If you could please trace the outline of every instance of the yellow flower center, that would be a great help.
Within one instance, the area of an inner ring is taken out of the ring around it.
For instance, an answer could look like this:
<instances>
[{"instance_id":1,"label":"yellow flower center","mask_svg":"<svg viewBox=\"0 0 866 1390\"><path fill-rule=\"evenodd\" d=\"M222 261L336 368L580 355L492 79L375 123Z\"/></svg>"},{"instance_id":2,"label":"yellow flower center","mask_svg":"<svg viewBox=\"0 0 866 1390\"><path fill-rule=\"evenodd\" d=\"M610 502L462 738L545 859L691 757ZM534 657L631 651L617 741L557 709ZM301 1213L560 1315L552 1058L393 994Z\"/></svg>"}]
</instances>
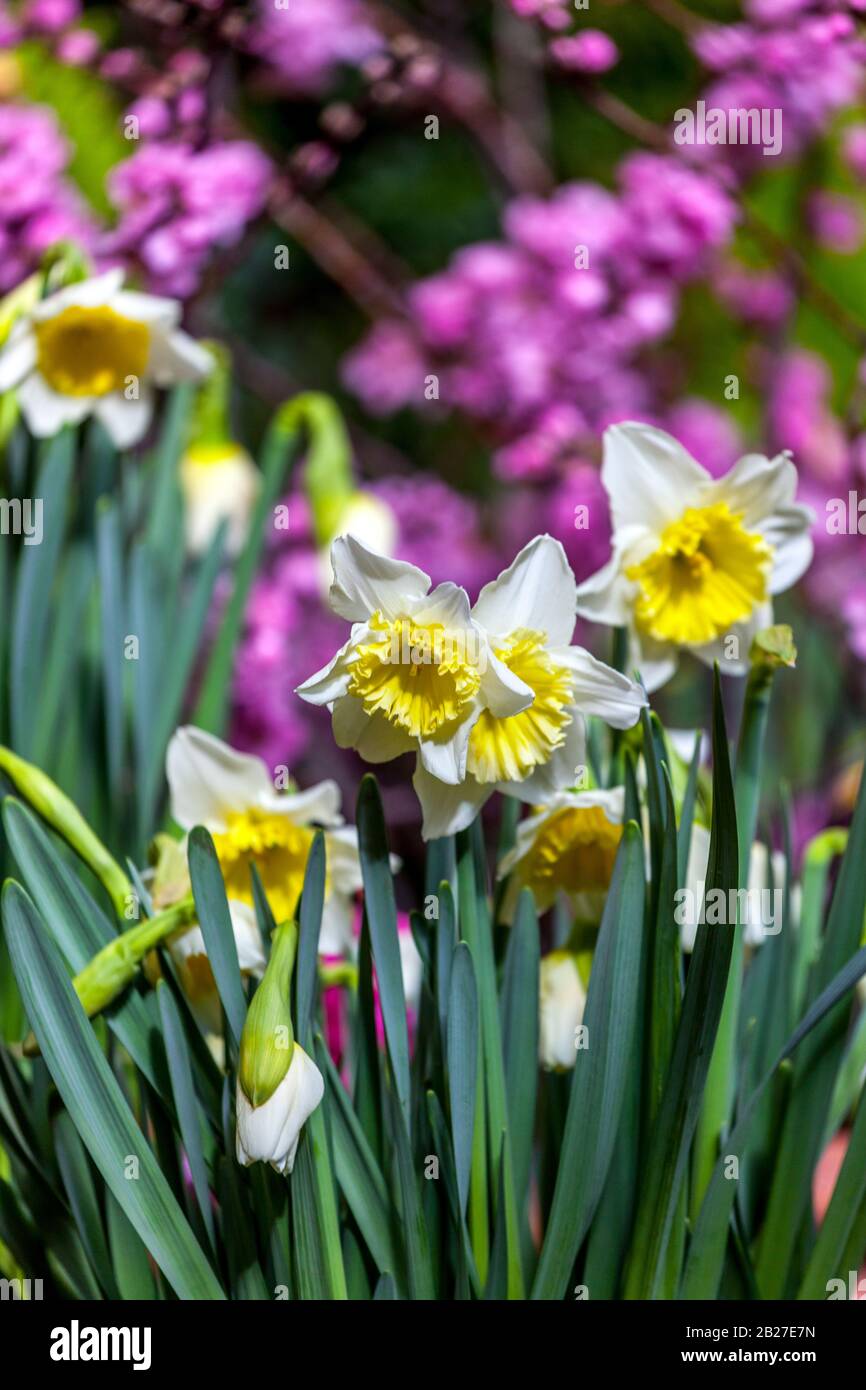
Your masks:
<instances>
[{"instance_id":1,"label":"yellow flower center","mask_svg":"<svg viewBox=\"0 0 866 1390\"><path fill-rule=\"evenodd\" d=\"M38 370L51 388L59 394L76 397L98 397L125 389L130 377L141 378L147 368L150 346L150 333L146 324L122 316L108 306L90 307L70 306L48 320L34 324L37 346Z\"/></svg>"},{"instance_id":2,"label":"yellow flower center","mask_svg":"<svg viewBox=\"0 0 866 1390\"><path fill-rule=\"evenodd\" d=\"M772 551L762 537L744 530L741 514L732 513L726 503L717 503L707 507L686 509L681 519L664 528L659 549L642 562L625 570L628 578L637 582L640 590L635 609L637 627L656 640L681 644L705 644L728 632L732 625L750 616L755 606L766 599L767 577Z\"/></svg>"},{"instance_id":3,"label":"yellow flower center","mask_svg":"<svg viewBox=\"0 0 866 1390\"><path fill-rule=\"evenodd\" d=\"M406 618L389 621L378 612L368 620L376 635L373 640L359 646L353 658L348 691L362 701L367 715L382 714L392 725L414 738L449 737L455 726L465 717L478 692L481 677L473 633L451 632L440 624L419 625Z\"/></svg>"},{"instance_id":4,"label":"yellow flower center","mask_svg":"<svg viewBox=\"0 0 866 1390\"><path fill-rule=\"evenodd\" d=\"M531 706L520 713L500 719L487 710L483 711L471 733L467 767L478 782L487 783L524 780L535 768L548 762L554 751L563 744L571 721L572 683L569 671L553 662L544 645L546 634L520 629L495 654L513 673L533 690L535 698Z\"/></svg>"},{"instance_id":5,"label":"yellow flower center","mask_svg":"<svg viewBox=\"0 0 866 1390\"><path fill-rule=\"evenodd\" d=\"M255 864L276 921L280 922L293 917L302 888L308 853L314 837L313 829L298 825L286 816L254 808L227 817L228 831L213 836L215 846L229 899L253 905L250 865Z\"/></svg>"},{"instance_id":6,"label":"yellow flower center","mask_svg":"<svg viewBox=\"0 0 866 1390\"><path fill-rule=\"evenodd\" d=\"M601 805L580 807L566 807L552 815L541 827L530 849L518 866L518 874L523 884L533 891L539 906L543 910L554 902L557 892L573 893L606 891L610 882L623 826L610 821Z\"/></svg>"}]
</instances>

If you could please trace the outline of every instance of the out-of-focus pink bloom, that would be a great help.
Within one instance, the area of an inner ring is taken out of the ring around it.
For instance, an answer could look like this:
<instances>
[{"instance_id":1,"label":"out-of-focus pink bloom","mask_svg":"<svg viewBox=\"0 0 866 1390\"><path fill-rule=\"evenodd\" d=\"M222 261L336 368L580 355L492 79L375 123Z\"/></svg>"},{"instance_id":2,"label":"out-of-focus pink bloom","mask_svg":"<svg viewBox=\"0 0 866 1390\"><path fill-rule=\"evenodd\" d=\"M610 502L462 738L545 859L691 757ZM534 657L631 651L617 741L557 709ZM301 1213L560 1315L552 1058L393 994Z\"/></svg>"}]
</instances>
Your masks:
<instances>
[{"instance_id":1,"label":"out-of-focus pink bloom","mask_svg":"<svg viewBox=\"0 0 866 1390\"><path fill-rule=\"evenodd\" d=\"M781 276L771 271L753 271L732 263L721 268L714 278L714 288L722 301L730 311L746 322L767 329L777 328L792 311L795 302L792 288Z\"/></svg>"},{"instance_id":2,"label":"out-of-focus pink bloom","mask_svg":"<svg viewBox=\"0 0 866 1390\"><path fill-rule=\"evenodd\" d=\"M0 292L12 288L36 268L43 253L52 242L62 239L73 239L88 247L94 240L95 227L73 185L64 176L70 152L59 130L54 114L45 108L0 104Z\"/></svg>"},{"instance_id":3,"label":"out-of-focus pink bloom","mask_svg":"<svg viewBox=\"0 0 866 1390\"><path fill-rule=\"evenodd\" d=\"M54 34L70 26L79 19L81 12L81 5L78 0L27 0L22 12L22 21L29 30L36 33Z\"/></svg>"},{"instance_id":4,"label":"out-of-focus pink bloom","mask_svg":"<svg viewBox=\"0 0 866 1390\"><path fill-rule=\"evenodd\" d=\"M341 65L357 66L382 49L384 41L359 0L292 0L286 7L276 8L271 0L260 0L255 21L248 37L249 48L275 72L288 91L311 96L321 93L333 79Z\"/></svg>"},{"instance_id":5,"label":"out-of-focus pink bloom","mask_svg":"<svg viewBox=\"0 0 866 1390\"><path fill-rule=\"evenodd\" d=\"M863 217L859 207L853 200L844 196L816 190L808 200L808 218L811 229L817 241L827 249L844 254L853 254L862 246L864 235Z\"/></svg>"},{"instance_id":6,"label":"out-of-focus pink bloom","mask_svg":"<svg viewBox=\"0 0 866 1390\"><path fill-rule=\"evenodd\" d=\"M549 51L556 62L565 69L585 74L601 74L615 66L619 59L619 50L611 38L600 30L588 29L572 36L555 38L549 45Z\"/></svg>"},{"instance_id":7,"label":"out-of-focus pink bloom","mask_svg":"<svg viewBox=\"0 0 866 1390\"><path fill-rule=\"evenodd\" d=\"M125 257L141 263L153 290L184 298L194 291L213 249L237 243L248 224L262 212L272 176L272 164L251 141L218 142L199 151L184 143L152 142L111 171L109 193L122 214L117 228L103 239L102 253L109 258ZM158 103L152 111L158 117Z\"/></svg>"},{"instance_id":8,"label":"out-of-focus pink bloom","mask_svg":"<svg viewBox=\"0 0 866 1390\"><path fill-rule=\"evenodd\" d=\"M858 178L866 180L866 125L856 124L846 128L843 139L843 153L849 168Z\"/></svg>"},{"instance_id":9,"label":"out-of-focus pink bloom","mask_svg":"<svg viewBox=\"0 0 866 1390\"><path fill-rule=\"evenodd\" d=\"M828 402L832 383L828 369L819 357L803 349L786 353L779 361L770 386L768 413L772 440L778 448L792 450L800 468L815 481L825 485L841 486L847 478L850 466L850 455L842 427L832 414Z\"/></svg>"},{"instance_id":10,"label":"out-of-focus pink bloom","mask_svg":"<svg viewBox=\"0 0 866 1390\"><path fill-rule=\"evenodd\" d=\"M85 66L92 62L101 49L101 42L98 35L91 29L82 28L71 30L60 37L55 54L62 62L71 66Z\"/></svg>"},{"instance_id":11,"label":"out-of-focus pink bloom","mask_svg":"<svg viewBox=\"0 0 866 1390\"><path fill-rule=\"evenodd\" d=\"M499 476L517 478L546 475L557 458L575 457L611 420L645 415L652 407L648 380L633 364L639 351L665 336L676 316L679 286L708 268L716 251L729 242L736 217L735 204L719 183L667 156L639 153L621 164L619 194L589 183L567 184L548 198L522 196L509 205L504 216L505 241L463 248L445 270L415 285L408 296L409 322L380 323L344 363L344 381L376 414L423 402L425 377L437 377L441 403L491 425L502 442L495 459Z\"/></svg>"},{"instance_id":12,"label":"out-of-focus pink bloom","mask_svg":"<svg viewBox=\"0 0 866 1390\"><path fill-rule=\"evenodd\" d=\"M375 414L389 414L409 404L420 405L424 398L424 384L427 368L412 331L399 322L380 321L370 332L365 340L345 358L342 367L342 377L347 387L363 399L368 409Z\"/></svg>"},{"instance_id":13,"label":"out-of-focus pink bloom","mask_svg":"<svg viewBox=\"0 0 866 1390\"><path fill-rule=\"evenodd\" d=\"M742 441L738 427L729 413L705 400L689 397L674 407L667 415L667 428L702 465L715 477L720 477L730 469L743 452Z\"/></svg>"},{"instance_id":14,"label":"out-of-focus pink bloom","mask_svg":"<svg viewBox=\"0 0 866 1390\"><path fill-rule=\"evenodd\" d=\"M578 583L602 567L609 557L611 531L608 498L596 466L586 462L580 462L567 471L552 493L548 506L546 529L562 543Z\"/></svg>"}]
</instances>

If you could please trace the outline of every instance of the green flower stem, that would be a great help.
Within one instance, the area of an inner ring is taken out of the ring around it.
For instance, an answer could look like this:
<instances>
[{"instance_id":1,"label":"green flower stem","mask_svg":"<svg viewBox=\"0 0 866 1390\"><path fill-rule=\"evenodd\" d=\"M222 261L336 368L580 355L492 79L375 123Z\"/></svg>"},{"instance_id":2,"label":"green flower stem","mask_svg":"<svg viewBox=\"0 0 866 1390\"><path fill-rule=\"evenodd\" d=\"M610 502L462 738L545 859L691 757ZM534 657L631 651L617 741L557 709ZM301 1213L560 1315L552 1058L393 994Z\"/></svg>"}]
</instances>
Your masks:
<instances>
[{"instance_id":1,"label":"green flower stem","mask_svg":"<svg viewBox=\"0 0 866 1390\"><path fill-rule=\"evenodd\" d=\"M178 903L129 929L102 948L74 978L71 983L88 1018L93 1017L111 1004L133 980L145 955L180 928L195 921L195 907L191 893ZM35 1055L38 1051L32 1033L25 1042L24 1050L27 1055Z\"/></svg>"},{"instance_id":2,"label":"green flower stem","mask_svg":"<svg viewBox=\"0 0 866 1390\"><path fill-rule=\"evenodd\" d=\"M743 926L738 922L735 931L726 994L707 1079L702 1110L695 1139L695 1159L691 1207L692 1219L696 1220L716 1163L720 1138L729 1123L735 1090L736 1044L742 986L743 954ZM774 673L778 663L758 655L754 660L748 678L738 744L735 777L735 797L738 831L739 889L748 888L751 848L756 834L760 795L761 766Z\"/></svg>"},{"instance_id":3,"label":"green flower stem","mask_svg":"<svg viewBox=\"0 0 866 1390\"><path fill-rule=\"evenodd\" d=\"M137 895L127 875L94 832L74 804L46 774L5 747L0 746L0 770L13 785L16 791L67 843L93 872L108 893L118 917L123 919L130 903Z\"/></svg>"}]
</instances>

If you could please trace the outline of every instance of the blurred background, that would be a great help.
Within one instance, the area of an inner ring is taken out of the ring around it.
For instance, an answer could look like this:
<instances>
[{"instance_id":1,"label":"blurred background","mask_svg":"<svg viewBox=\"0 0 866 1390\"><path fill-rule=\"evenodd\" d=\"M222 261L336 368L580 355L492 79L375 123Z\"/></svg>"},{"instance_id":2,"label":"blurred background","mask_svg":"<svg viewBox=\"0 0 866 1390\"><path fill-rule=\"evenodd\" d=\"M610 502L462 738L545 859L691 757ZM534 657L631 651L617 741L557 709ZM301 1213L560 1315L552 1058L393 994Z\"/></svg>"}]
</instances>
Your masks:
<instances>
[{"instance_id":1,"label":"blurred background","mask_svg":"<svg viewBox=\"0 0 866 1390\"><path fill-rule=\"evenodd\" d=\"M229 431L254 458L273 408L300 390L332 393L349 427L357 522L368 540L476 593L534 533L547 530L562 541L579 580L608 557L609 518L598 475L603 428L625 417L655 422L674 433L714 475L745 452L793 451L803 496L817 511L815 564L777 614L795 628L799 668L776 681L763 831L777 838L780 788L790 786L797 846L823 825L847 819L860 772L866 636L866 539L856 531L858 489L866 498L866 107L866 4L819 0L676 1L428 0L396 4L348 0L264 0L246 5L148 0L104 6L57 0L0 4L0 291L14 290L58 239L76 241L98 267L122 263L140 287L181 299L190 331L222 342L230 353ZM331 655L344 627L326 612L320 505L299 480L289 496L289 529L274 532L251 596L233 683L232 741L290 769L302 784L335 774L352 802L359 768L332 745L327 716L294 699L293 688ZM783 136L778 156L753 145L676 145L675 113L706 106L780 111ZM707 717L709 673L688 661L654 702L670 726L690 729ZM418 817L404 766L383 768L391 824ZM854 534L827 531L827 502L854 494ZM578 637L610 660L611 633L585 630ZM742 691L727 683L732 717Z\"/></svg>"}]
</instances>

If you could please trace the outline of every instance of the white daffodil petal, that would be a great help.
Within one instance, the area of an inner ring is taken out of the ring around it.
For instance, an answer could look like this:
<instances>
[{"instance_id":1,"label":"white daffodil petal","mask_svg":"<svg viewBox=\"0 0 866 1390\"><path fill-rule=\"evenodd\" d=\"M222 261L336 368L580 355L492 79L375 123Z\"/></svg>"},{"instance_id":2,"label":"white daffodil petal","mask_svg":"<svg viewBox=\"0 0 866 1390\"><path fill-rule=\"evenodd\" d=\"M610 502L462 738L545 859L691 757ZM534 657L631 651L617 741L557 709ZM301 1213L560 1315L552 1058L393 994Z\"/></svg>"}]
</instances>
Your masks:
<instances>
[{"instance_id":1,"label":"white daffodil petal","mask_svg":"<svg viewBox=\"0 0 866 1390\"><path fill-rule=\"evenodd\" d=\"M228 905L240 970L245 973L260 977L264 972L267 963L261 934L254 909L248 905L230 899Z\"/></svg>"},{"instance_id":2,"label":"white daffodil petal","mask_svg":"<svg viewBox=\"0 0 866 1390\"><path fill-rule=\"evenodd\" d=\"M362 888L363 884L359 853L357 828L353 826L344 826L326 833L327 861L329 876L334 888L335 893L351 896Z\"/></svg>"},{"instance_id":3,"label":"white daffodil petal","mask_svg":"<svg viewBox=\"0 0 866 1390\"><path fill-rule=\"evenodd\" d=\"M626 556L642 543L651 546L651 534L644 526L626 528L614 537L612 555L605 565L578 586L576 593L576 613L597 623L613 626L626 626L630 619L636 585L625 576Z\"/></svg>"},{"instance_id":4,"label":"white daffodil petal","mask_svg":"<svg viewBox=\"0 0 866 1390\"><path fill-rule=\"evenodd\" d=\"M180 319L181 304L176 300L126 289L122 289L112 296L112 306L119 313L126 317L148 325L166 334L176 327Z\"/></svg>"},{"instance_id":5,"label":"white daffodil petal","mask_svg":"<svg viewBox=\"0 0 866 1390\"><path fill-rule=\"evenodd\" d=\"M470 776L457 785L447 785L427 771L419 757L413 777L413 785L422 809L422 838L427 841L454 834L468 827L494 791L494 787L488 784L479 784Z\"/></svg>"},{"instance_id":6,"label":"white daffodil petal","mask_svg":"<svg viewBox=\"0 0 866 1390\"><path fill-rule=\"evenodd\" d=\"M794 585L810 566L814 551L814 545L810 532L815 520L815 514L809 508L802 506L791 506L776 512L762 524L762 534L773 548L772 569L768 587L771 594L783 592Z\"/></svg>"},{"instance_id":7,"label":"white daffodil petal","mask_svg":"<svg viewBox=\"0 0 866 1390\"><path fill-rule=\"evenodd\" d=\"M277 791L271 782L260 804L262 808L274 813L286 815L290 819L300 825L316 824L324 827L339 826L344 822L340 812L341 796L338 784L333 779L326 779L311 787L297 791Z\"/></svg>"},{"instance_id":8,"label":"white daffodil petal","mask_svg":"<svg viewBox=\"0 0 866 1390\"><path fill-rule=\"evenodd\" d=\"M415 743L405 731L394 726L378 711L371 715L366 714L361 700L351 695L346 695L334 703L332 725L335 741L339 747L355 749L366 761L376 764L386 762L414 749Z\"/></svg>"},{"instance_id":9,"label":"white daffodil petal","mask_svg":"<svg viewBox=\"0 0 866 1390\"><path fill-rule=\"evenodd\" d=\"M213 356L207 349L179 329L166 334L155 332L152 338L147 372L159 386L166 386L176 382L200 380L209 375L214 366Z\"/></svg>"},{"instance_id":10,"label":"white daffodil petal","mask_svg":"<svg viewBox=\"0 0 866 1390\"><path fill-rule=\"evenodd\" d=\"M93 408L93 413L103 426L117 449L127 449L140 442L146 433L152 418L154 401L152 393L139 383L139 393L136 398L128 399L120 392L113 392L97 399Z\"/></svg>"},{"instance_id":11,"label":"white daffodil petal","mask_svg":"<svg viewBox=\"0 0 866 1390\"><path fill-rule=\"evenodd\" d=\"M522 549L510 566L493 581L484 586L473 609L473 617L494 637L507 635L519 629L546 633L548 645L561 646L570 643L576 619L576 582L561 543L548 535L540 535Z\"/></svg>"},{"instance_id":12,"label":"white daffodil petal","mask_svg":"<svg viewBox=\"0 0 866 1390\"><path fill-rule=\"evenodd\" d=\"M268 1100L260 1107L253 1107L238 1082L236 1097L236 1150L238 1162L247 1166L256 1161L269 1162L279 1173L291 1173L303 1125L321 1101L324 1091L324 1082L317 1066L296 1043L292 1061L285 1076Z\"/></svg>"},{"instance_id":13,"label":"white daffodil petal","mask_svg":"<svg viewBox=\"0 0 866 1390\"><path fill-rule=\"evenodd\" d=\"M328 956L349 956L353 942L354 905L351 899L340 893L331 893L326 900L323 907L318 944L318 954Z\"/></svg>"},{"instance_id":14,"label":"white daffodil petal","mask_svg":"<svg viewBox=\"0 0 866 1390\"><path fill-rule=\"evenodd\" d=\"M266 767L260 758L238 752L214 736L193 726L184 726L176 731L170 741L166 756L166 774L170 792L171 814L181 827L188 830L199 823L216 832L224 832L227 827L226 817L230 814L254 806L266 805L274 788Z\"/></svg>"},{"instance_id":15,"label":"white daffodil petal","mask_svg":"<svg viewBox=\"0 0 866 1390\"><path fill-rule=\"evenodd\" d=\"M782 453L771 459L759 454L748 454L739 459L723 477L708 484L705 503L724 501L731 511L742 516L745 529L763 531L763 521L773 513L794 503L798 481L797 470L788 453Z\"/></svg>"},{"instance_id":16,"label":"white daffodil petal","mask_svg":"<svg viewBox=\"0 0 866 1390\"><path fill-rule=\"evenodd\" d=\"M18 401L29 430L36 438L47 438L53 436L65 425L78 425L91 411L94 404L93 398L60 395L49 386L38 372L34 371L18 387Z\"/></svg>"},{"instance_id":17,"label":"white daffodil petal","mask_svg":"<svg viewBox=\"0 0 866 1390\"><path fill-rule=\"evenodd\" d=\"M37 361L37 349L35 337L27 322L19 322L13 329L5 346L0 354L0 392L5 392L19 385L34 368Z\"/></svg>"},{"instance_id":18,"label":"white daffodil petal","mask_svg":"<svg viewBox=\"0 0 866 1390\"><path fill-rule=\"evenodd\" d=\"M540 969L539 1037L539 1055L542 1066L549 1070L567 1070L573 1068L576 1060L577 1030L582 1020L586 997L575 958L571 953L556 951L542 959Z\"/></svg>"},{"instance_id":19,"label":"white daffodil petal","mask_svg":"<svg viewBox=\"0 0 866 1390\"><path fill-rule=\"evenodd\" d=\"M660 532L670 520L694 503L710 476L673 437L655 427L635 422L626 422L610 427L604 433L604 453L601 478L609 497L614 530L618 532L624 527L634 525Z\"/></svg>"},{"instance_id":20,"label":"white daffodil petal","mask_svg":"<svg viewBox=\"0 0 866 1390\"><path fill-rule=\"evenodd\" d=\"M679 662L679 651L674 645L655 641L642 634L639 638L632 627L628 635L628 669L633 670L638 674L645 689L650 694L665 685L676 672Z\"/></svg>"},{"instance_id":21,"label":"white daffodil petal","mask_svg":"<svg viewBox=\"0 0 866 1390\"><path fill-rule=\"evenodd\" d=\"M35 305L31 311L30 317L37 322L44 322L71 307L99 307L109 303L116 295L122 286L124 278L124 270L115 267L101 275L66 286Z\"/></svg>"},{"instance_id":22,"label":"white daffodil petal","mask_svg":"<svg viewBox=\"0 0 866 1390\"><path fill-rule=\"evenodd\" d=\"M489 648L482 665L480 689L485 702L491 713L497 718L506 718L519 713L528 708L535 699L533 689L512 672Z\"/></svg>"},{"instance_id":23,"label":"white daffodil petal","mask_svg":"<svg viewBox=\"0 0 866 1390\"><path fill-rule=\"evenodd\" d=\"M309 703L320 706L330 705L346 696L349 682L351 660L357 641L364 641L370 631L365 624L355 624L349 638L326 665L296 688L295 693ZM354 746L352 743L340 746Z\"/></svg>"},{"instance_id":24,"label":"white daffodil petal","mask_svg":"<svg viewBox=\"0 0 866 1390\"><path fill-rule=\"evenodd\" d=\"M687 952L693 951L698 926L702 913L709 859L710 831L698 822L694 822L692 827L685 880L685 896L681 899L678 918L682 949Z\"/></svg>"},{"instance_id":25,"label":"white daffodil petal","mask_svg":"<svg viewBox=\"0 0 866 1390\"><path fill-rule=\"evenodd\" d=\"M351 535L338 537L332 545L331 560L334 577L329 596L330 606L338 615L352 622L362 622L378 610L388 618L403 616L406 605L421 600L428 592L431 581L429 576L413 565L376 554Z\"/></svg>"},{"instance_id":26,"label":"white daffodil petal","mask_svg":"<svg viewBox=\"0 0 866 1390\"><path fill-rule=\"evenodd\" d=\"M439 585L430 593L419 604L413 615L417 623L427 625L440 624L446 629L459 635L465 634L467 647L469 643L470 621L470 605L468 595L464 589L448 580Z\"/></svg>"},{"instance_id":27,"label":"white daffodil petal","mask_svg":"<svg viewBox=\"0 0 866 1390\"><path fill-rule=\"evenodd\" d=\"M480 704L456 729L448 739L419 739L418 745L421 761L429 773L442 781L452 785L462 782L465 777L470 734L481 713Z\"/></svg>"},{"instance_id":28,"label":"white daffodil petal","mask_svg":"<svg viewBox=\"0 0 866 1390\"><path fill-rule=\"evenodd\" d=\"M614 728L625 729L633 726L640 716L640 712L648 703L646 694L637 683L597 659L580 646L551 651L551 660L568 668L574 679L574 697L576 705L585 715L597 715Z\"/></svg>"}]
</instances>

